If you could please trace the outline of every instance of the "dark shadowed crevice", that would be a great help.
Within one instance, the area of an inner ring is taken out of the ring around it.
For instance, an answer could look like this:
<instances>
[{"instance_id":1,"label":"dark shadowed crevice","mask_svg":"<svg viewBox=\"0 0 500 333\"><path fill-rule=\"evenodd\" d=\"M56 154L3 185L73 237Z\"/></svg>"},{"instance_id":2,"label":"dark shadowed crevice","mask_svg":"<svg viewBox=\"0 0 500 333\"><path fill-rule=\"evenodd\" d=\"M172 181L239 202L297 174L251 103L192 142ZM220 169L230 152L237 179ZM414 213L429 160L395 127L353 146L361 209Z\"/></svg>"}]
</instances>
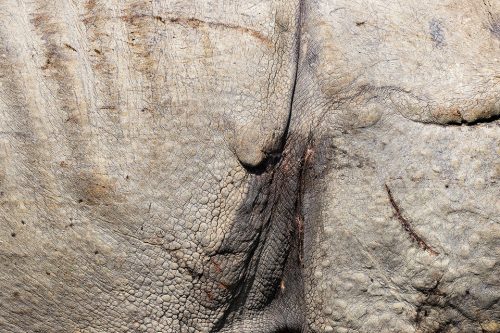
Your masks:
<instances>
[{"instance_id":1,"label":"dark shadowed crevice","mask_svg":"<svg viewBox=\"0 0 500 333\"><path fill-rule=\"evenodd\" d=\"M301 42L303 22L304 2L303 0L299 0L299 10L298 25L295 34L296 45L295 46L295 54L294 58L295 66L292 85L291 94L289 105L289 109L287 121L283 135L281 141L280 149L282 152L285 147L288 138L292 116L292 112L295 100L297 83L298 79L299 69L301 58Z\"/></svg>"},{"instance_id":2,"label":"dark shadowed crevice","mask_svg":"<svg viewBox=\"0 0 500 333\"><path fill-rule=\"evenodd\" d=\"M309 172L313 158L311 137L301 137L294 134L284 149L283 157L274 168L259 175L253 175L248 194L239 210L232 228L214 257L216 261L233 265L231 261L235 256L241 258L238 275L228 287L230 291L227 308L212 332L224 331L236 331L247 332L246 327L243 331L239 326L244 319L253 318L262 322L265 328L253 328L252 332L270 333L275 332L302 332L305 321L305 296L303 275L304 251L303 241L304 227L303 195L311 185ZM214 280L227 281L228 277L224 274L213 276Z\"/></svg>"},{"instance_id":3,"label":"dark shadowed crevice","mask_svg":"<svg viewBox=\"0 0 500 333\"><path fill-rule=\"evenodd\" d=\"M447 127L478 126L484 124L489 124L494 123L499 120L500 120L500 114L493 114L493 115L481 118L476 119L472 121L468 121L464 119L462 119L459 121L454 121L445 123L441 123L429 121L425 121L411 120L413 121L424 124L425 125L435 125L443 127Z\"/></svg>"},{"instance_id":4,"label":"dark shadowed crevice","mask_svg":"<svg viewBox=\"0 0 500 333\"><path fill-rule=\"evenodd\" d=\"M464 121L463 120L461 124L456 124L459 125L472 126L481 124L486 123L490 123L500 120L500 114L496 114L489 117L477 119L473 121L468 122Z\"/></svg>"},{"instance_id":5,"label":"dark shadowed crevice","mask_svg":"<svg viewBox=\"0 0 500 333\"><path fill-rule=\"evenodd\" d=\"M284 328L285 329L280 329L269 333L301 333L301 331L296 329L292 329Z\"/></svg>"},{"instance_id":6,"label":"dark shadowed crevice","mask_svg":"<svg viewBox=\"0 0 500 333\"><path fill-rule=\"evenodd\" d=\"M303 274L303 250L304 216L302 207L304 193L309 185L307 170L312 159L310 146L313 140L291 127L296 95L301 49L300 43L304 4L301 0L295 35L294 64L294 71L290 88L288 115L283 133L276 150L271 152L266 152L266 157L259 165L252 167L244 166L248 173L249 185L248 193L239 209L233 226L214 257L220 262L229 261L235 255L241 258L237 275L229 287L230 293L227 300L227 306L211 332L224 332L297 333L304 332L305 322L305 294ZM254 323L250 328L244 324L250 317ZM225 274L221 274L214 279L225 279Z\"/></svg>"},{"instance_id":7,"label":"dark shadowed crevice","mask_svg":"<svg viewBox=\"0 0 500 333\"><path fill-rule=\"evenodd\" d=\"M249 174L260 175L271 170L281 159L282 155L282 149L281 147L279 152L269 153L265 153L265 157L262 161L262 162L255 166L253 166L247 165L242 163L242 164L245 169ZM285 141L285 139L282 140Z\"/></svg>"}]
</instances>

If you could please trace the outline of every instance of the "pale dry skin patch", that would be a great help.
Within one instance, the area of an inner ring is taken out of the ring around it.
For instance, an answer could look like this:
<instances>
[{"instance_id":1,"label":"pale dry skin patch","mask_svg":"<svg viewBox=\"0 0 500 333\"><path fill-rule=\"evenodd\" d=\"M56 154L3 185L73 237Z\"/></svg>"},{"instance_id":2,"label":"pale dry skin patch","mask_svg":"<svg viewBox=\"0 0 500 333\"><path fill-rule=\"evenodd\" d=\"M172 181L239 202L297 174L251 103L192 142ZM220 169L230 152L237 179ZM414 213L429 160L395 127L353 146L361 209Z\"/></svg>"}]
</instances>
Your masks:
<instances>
[{"instance_id":1,"label":"pale dry skin patch","mask_svg":"<svg viewBox=\"0 0 500 333\"><path fill-rule=\"evenodd\" d=\"M0 332L499 332L499 207L500 7L496 1L301 1L232 1L228 2L144 1L3 1L0 9Z\"/></svg>"}]
</instances>

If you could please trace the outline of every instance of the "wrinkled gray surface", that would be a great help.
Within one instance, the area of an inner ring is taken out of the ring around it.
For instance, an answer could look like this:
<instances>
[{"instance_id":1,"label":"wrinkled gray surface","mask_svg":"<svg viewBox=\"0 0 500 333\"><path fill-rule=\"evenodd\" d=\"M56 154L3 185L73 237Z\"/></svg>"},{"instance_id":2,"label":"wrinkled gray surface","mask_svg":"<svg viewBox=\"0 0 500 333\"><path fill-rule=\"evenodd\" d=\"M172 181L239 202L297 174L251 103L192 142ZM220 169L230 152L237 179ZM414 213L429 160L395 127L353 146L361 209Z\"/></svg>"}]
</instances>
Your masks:
<instances>
[{"instance_id":1,"label":"wrinkled gray surface","mask_svg":"<svg viewBox=\"0 0 500 333\"><path fill-rule=\"evenodd\" d=\"M6 1L0 1L0 332L499 332L500 170L500 5L494 1L283 1L73 1Z\"/></svg>"}]
</instances>

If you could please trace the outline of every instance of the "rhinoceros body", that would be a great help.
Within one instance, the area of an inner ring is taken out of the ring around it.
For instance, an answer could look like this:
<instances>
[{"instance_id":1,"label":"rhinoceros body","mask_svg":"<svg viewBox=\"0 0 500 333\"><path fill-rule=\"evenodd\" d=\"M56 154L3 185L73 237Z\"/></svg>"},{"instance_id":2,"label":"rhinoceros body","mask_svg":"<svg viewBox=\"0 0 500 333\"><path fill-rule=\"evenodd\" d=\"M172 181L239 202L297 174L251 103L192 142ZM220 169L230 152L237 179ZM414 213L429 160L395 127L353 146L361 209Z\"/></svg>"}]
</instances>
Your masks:
<instances>
[{"instance_id":1,"label":"rhinoceros body","mask_svg":"<svg viewBox=\"0 0 500 333\"><path fill-rule=\"evenodd\" d=\"M207 1L119 0L53 1L2 0L0 6L0 332L256 332L499 332L500 169L500 4L493 0L391 1Z\"/></svg>"}]
</instances>

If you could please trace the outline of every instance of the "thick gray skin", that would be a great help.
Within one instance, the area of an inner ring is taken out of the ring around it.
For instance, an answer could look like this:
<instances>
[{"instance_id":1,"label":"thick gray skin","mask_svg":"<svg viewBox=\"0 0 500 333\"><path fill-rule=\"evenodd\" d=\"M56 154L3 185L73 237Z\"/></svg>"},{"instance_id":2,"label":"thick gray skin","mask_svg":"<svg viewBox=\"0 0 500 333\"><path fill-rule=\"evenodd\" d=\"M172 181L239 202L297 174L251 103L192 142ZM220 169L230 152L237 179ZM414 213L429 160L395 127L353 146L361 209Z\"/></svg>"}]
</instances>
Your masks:
<instances>
[{"instance_id":1,"label":"thick gray skin","mask_svg":"<svg viewBox=\"0 0 500 333\"><path fill-rule=\"evenodd\" d=\"M0 332L499 332L499 202L500 4L494 1L408 1L392 4L386 1L233 1L229 2L111 1L0 1Z\"/></svg>"}]
</instances>

